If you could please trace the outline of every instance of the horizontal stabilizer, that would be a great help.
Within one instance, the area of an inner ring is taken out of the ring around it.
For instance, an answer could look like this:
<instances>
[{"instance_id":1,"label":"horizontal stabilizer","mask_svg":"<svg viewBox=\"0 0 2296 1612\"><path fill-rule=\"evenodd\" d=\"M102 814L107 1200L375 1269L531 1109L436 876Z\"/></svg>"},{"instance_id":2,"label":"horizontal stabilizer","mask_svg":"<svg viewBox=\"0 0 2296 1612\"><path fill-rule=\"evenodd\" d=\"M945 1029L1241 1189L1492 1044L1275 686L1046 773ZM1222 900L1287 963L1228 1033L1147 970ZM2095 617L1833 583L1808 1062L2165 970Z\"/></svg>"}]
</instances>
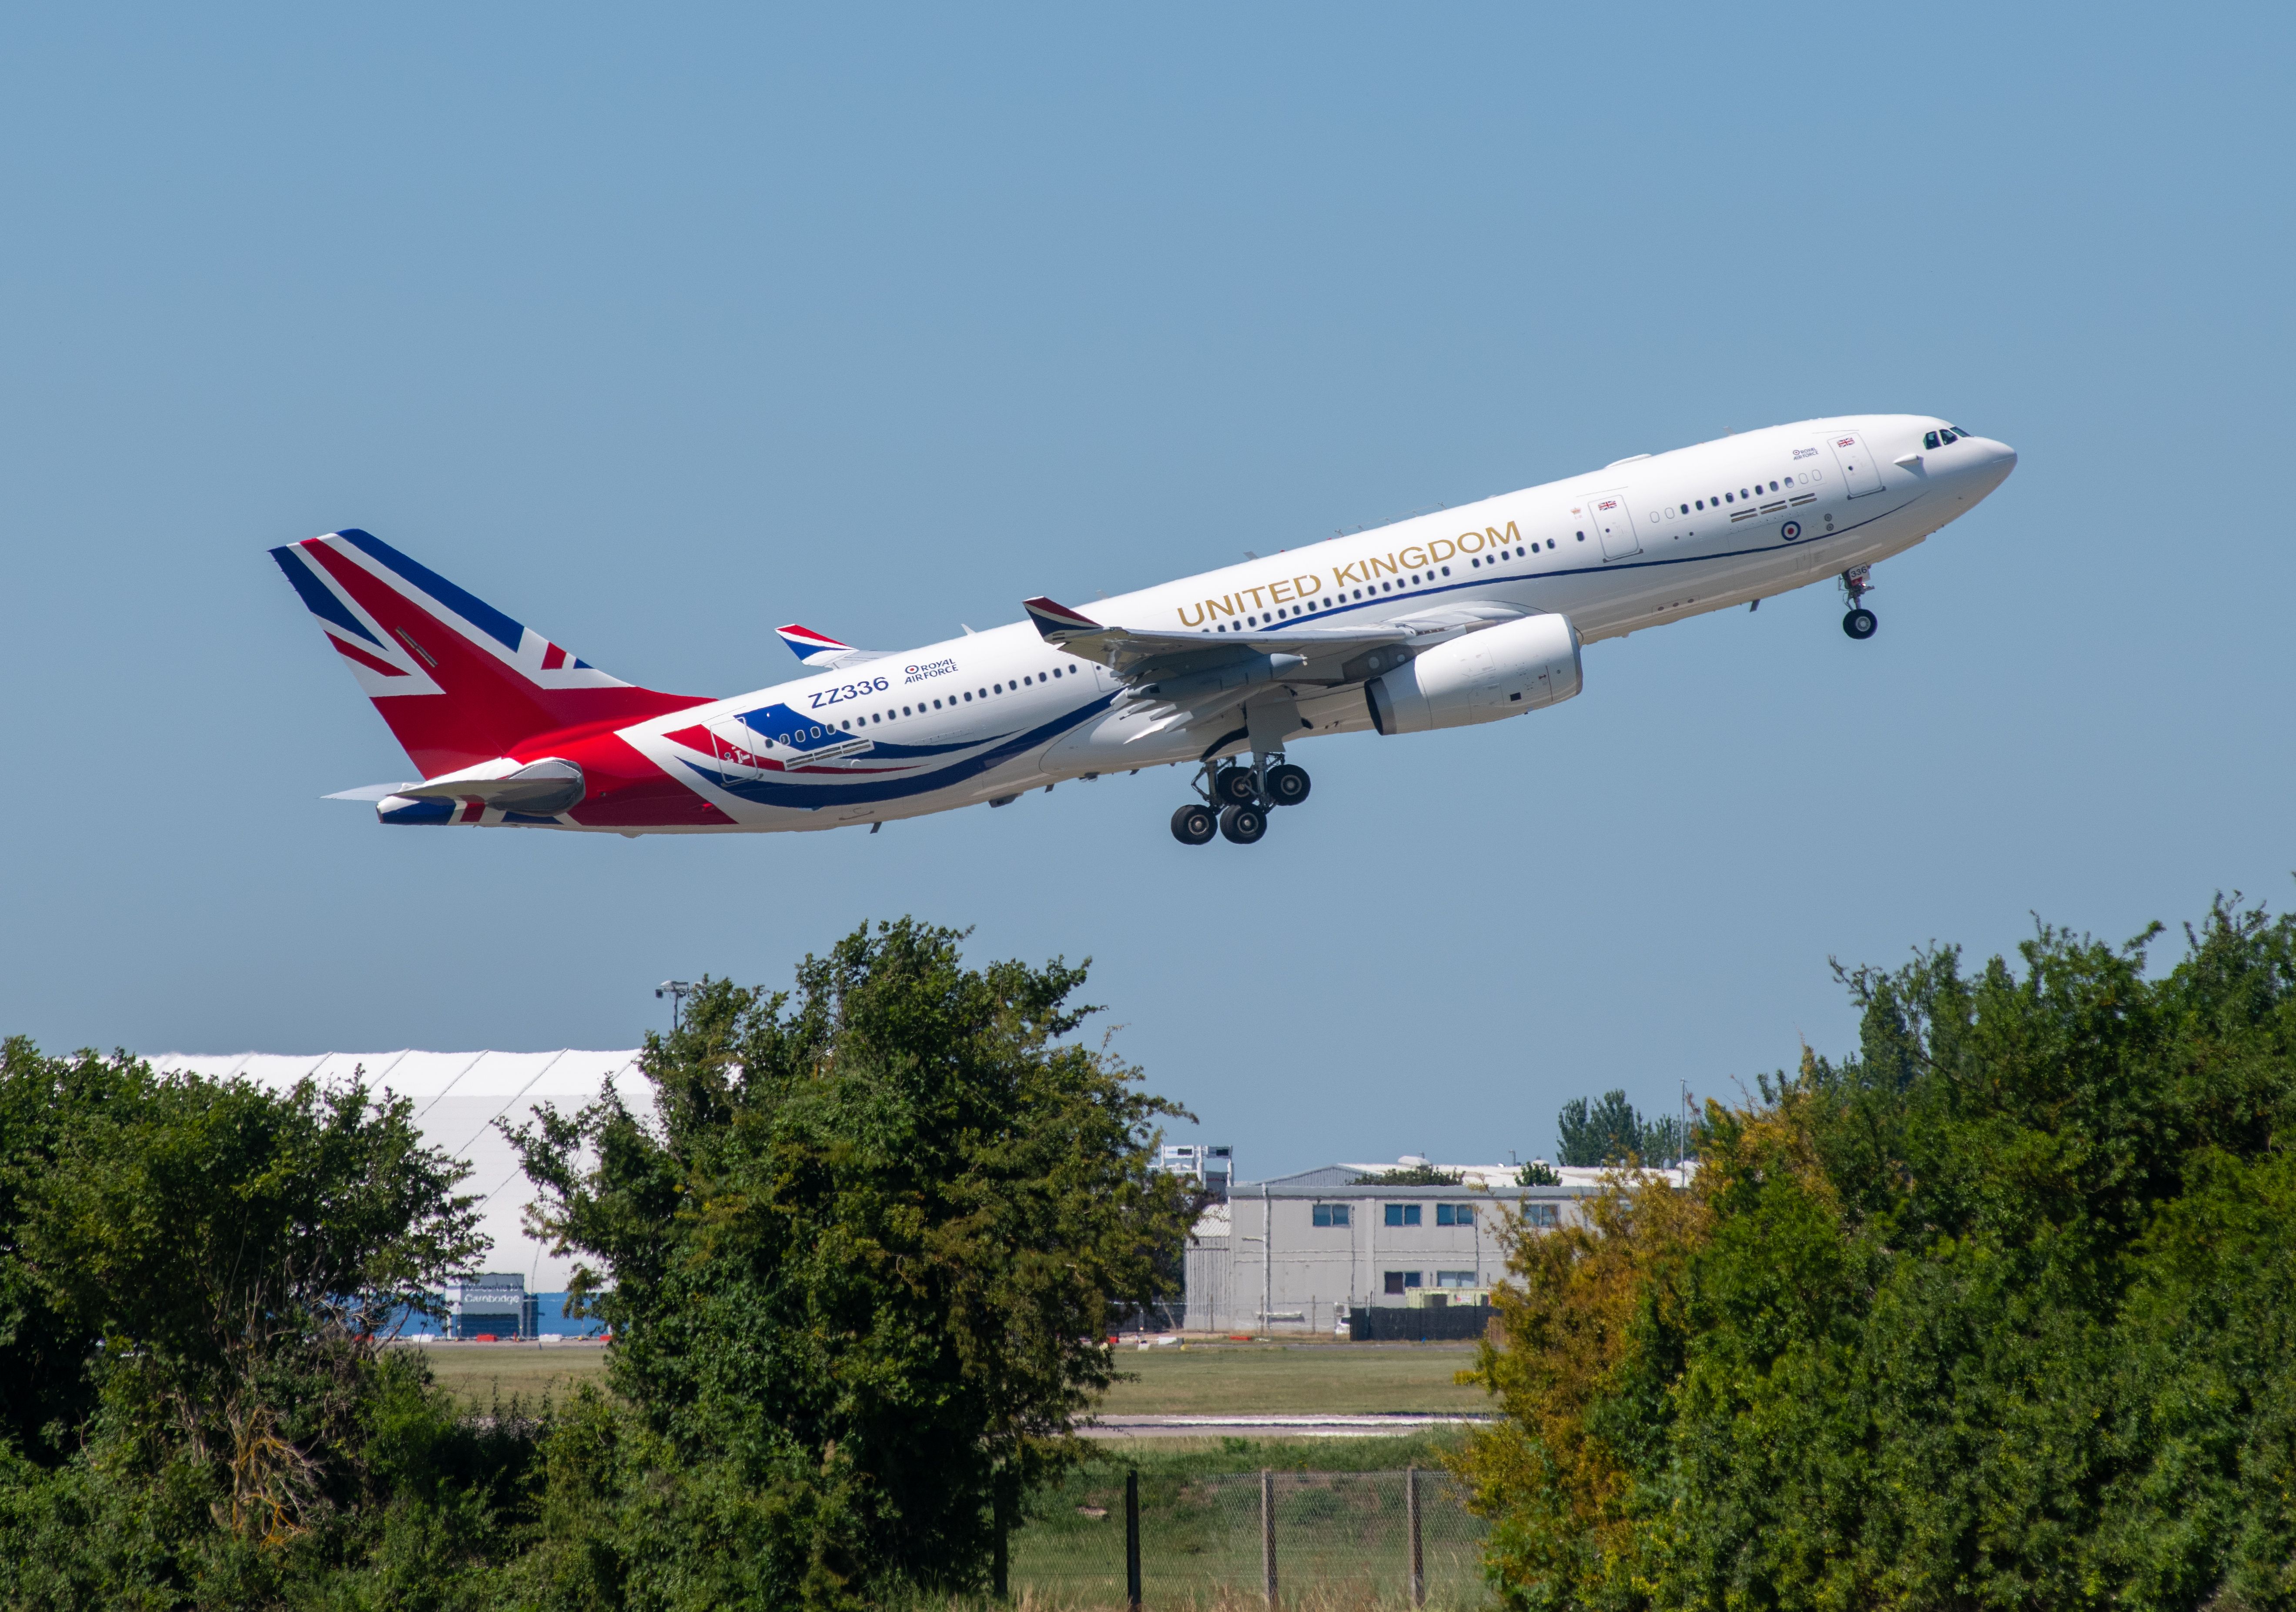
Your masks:
<instances>
[{"instance_id":1,"label":"horizontal stabilizer","mask_svg":"<svg viewBox=\"0 0 2296 1612\"><path fill-rule=\"evenodd\" d=\"M480 802L488 807L540 814L556 814L577 806L586 794L586 781L580 767L572 761L553 757L525 763L504 757L398 789L393 794L404 798Z\"/></svg>"},{"instance_id":2,"label":"horizontal stabilizer","mask_svg":"<svg viewBox=\"0 0 2296 1612\"><path fill-rule=\"evenodd\" d=\"M344 800L372 803L399 794L414 785L405 782L365 786L328 794L321 798L334 800Z\"/></svg>"}]
</instances>

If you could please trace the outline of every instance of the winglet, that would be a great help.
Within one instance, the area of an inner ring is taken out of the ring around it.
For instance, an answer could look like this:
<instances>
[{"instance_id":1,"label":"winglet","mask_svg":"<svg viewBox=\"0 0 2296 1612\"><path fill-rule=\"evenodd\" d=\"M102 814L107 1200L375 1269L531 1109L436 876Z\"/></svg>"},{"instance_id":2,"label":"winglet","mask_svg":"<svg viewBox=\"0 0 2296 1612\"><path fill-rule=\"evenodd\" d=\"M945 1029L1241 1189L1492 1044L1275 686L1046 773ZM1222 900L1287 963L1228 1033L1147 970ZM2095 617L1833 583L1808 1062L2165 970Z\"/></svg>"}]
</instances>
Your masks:
<instances>
[{"instance_id":1,"label":"winglet","mask_svg":"<svg viewBox=\"0 0 2296 1612\"><path fill-rule=\"evenodd\" d=\"M1103 626L1048 598L1041 596L1024 601L1024 608L1043 638L1051 642L1058 643L1070 638L1104 631Z\"/></svg>"},{"instance_id":2,"label":"winglet","mask_svg":"<svg viewBox=\"0 0 2296 1612\"><path fill-rule=\"evenodd\" d=\"M776 633L800 660L809 662L814 656L824 653L836 654L849 651L850 646L795 623L779 626Z\"/></svg>"}]
</instances>

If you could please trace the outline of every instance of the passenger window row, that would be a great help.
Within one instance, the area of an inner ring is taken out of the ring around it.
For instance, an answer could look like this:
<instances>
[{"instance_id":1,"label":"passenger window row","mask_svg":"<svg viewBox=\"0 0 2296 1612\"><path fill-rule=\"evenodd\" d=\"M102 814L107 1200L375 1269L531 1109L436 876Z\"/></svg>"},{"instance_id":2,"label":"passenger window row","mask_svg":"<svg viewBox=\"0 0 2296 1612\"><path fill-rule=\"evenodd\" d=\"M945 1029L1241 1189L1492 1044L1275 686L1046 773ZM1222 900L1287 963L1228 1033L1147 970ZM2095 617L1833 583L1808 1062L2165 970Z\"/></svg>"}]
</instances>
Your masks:
<instances>
[{"instance_id":1,"label":"passenger window row","mask_svg":"<svg viewBox=\"0 0 2296 1612\"><path fill-rule=\"evenodd\" d=\"M1734 493L1727 491L1666 508L1665 514L1669 520L1693 512L1721 508L1744 501L1748 502L1818 479L1819 472L1812 471L1786 476L1766 484L1757 482L1751 487L1742 487Z\"/></svg>"},{"instance_id":2,"label":"passenger window row","mask_svg":"<svg viewBox=\"0 0 2296 1612\"><path fill-rule=\"evenodd\" d=\"M954 708L961 702L973 702L977 695L980 700L1018 691L1022 686L1034 686L1061 676L1080 675L1081 667L1054 666L1051 670L1023 675L1020 679L946 697L946 707ZM897 712L890 708L836 722L832 731L853 732L865 727L944 708L944 698L934 698L928 703L921 698L912 705L903 704ZM779 735L779 742L785 746L811 738L817 739L824 735L823 726L811 726Z\"/></svg>"}]
</instances>

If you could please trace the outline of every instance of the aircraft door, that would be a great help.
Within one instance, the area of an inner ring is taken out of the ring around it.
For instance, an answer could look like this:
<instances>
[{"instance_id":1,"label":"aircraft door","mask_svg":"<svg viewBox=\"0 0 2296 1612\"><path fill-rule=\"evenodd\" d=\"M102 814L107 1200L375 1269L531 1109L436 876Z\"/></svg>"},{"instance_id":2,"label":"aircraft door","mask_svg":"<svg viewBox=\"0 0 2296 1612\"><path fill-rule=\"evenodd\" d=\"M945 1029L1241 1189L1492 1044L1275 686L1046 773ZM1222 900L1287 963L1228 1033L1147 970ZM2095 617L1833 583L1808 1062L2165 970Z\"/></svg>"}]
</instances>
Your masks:
<instances>
[{"instance_id":1,"label":"aircraft door","mask_svg":"<svg viewBox=\"0 0 2296 1612\"><path fill-rule=\"evenodd\" d=\"M1587 511L1597 529L1605 560L1621 559L1640 552L1642 548L1623 491L1595 494L1587 500Z\"/></svg>"},{"instance_id":2,"label":"aircraft door","mask_svg":"<svg viewBox=\"0 0 2296 1612\"><path fill-rule=\"evenodd\" d=\"M733 766L756 769L765 748L765 740L739 717L724 718L709 726L716 760Z\"/></svg>"},{"instance_id":3,"label":"aircraft door","mask_svg":"<svg viewBox=\"0 0 2296 1612\"><path fill-rule=\"evenodd\" d=\"M1847 497L1853 498L1883 490L1877 467L1861 434L1848 430L1833 433L1827 439L1844 479Z\"/></svg>"}]
</instances>

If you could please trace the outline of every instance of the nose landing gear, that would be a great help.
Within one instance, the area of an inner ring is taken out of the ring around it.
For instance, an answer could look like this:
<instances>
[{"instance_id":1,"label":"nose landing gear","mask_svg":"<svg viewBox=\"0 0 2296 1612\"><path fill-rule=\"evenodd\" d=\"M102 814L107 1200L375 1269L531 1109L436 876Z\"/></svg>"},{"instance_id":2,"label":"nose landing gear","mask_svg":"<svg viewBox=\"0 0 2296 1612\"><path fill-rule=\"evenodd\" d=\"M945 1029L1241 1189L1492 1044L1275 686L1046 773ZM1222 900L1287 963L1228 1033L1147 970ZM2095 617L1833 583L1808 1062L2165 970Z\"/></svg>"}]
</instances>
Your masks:
<instances>
[{"instance_id":1,"label":"nose landing gear","mask_svg":"<svg viewBox=\"0 0 2296 1612\"><path fill-rule=\"evenodd\" d=\"M1878 619L1874 611L1861 605L1862 597L1876 586L1870 580L1871 565L1858 565L1841 573L1841 583L1850 608L1842 618L1843 632L1851 639L1861 642L1872 638L1878 627Z\"/></svg>"}]
</instances>

